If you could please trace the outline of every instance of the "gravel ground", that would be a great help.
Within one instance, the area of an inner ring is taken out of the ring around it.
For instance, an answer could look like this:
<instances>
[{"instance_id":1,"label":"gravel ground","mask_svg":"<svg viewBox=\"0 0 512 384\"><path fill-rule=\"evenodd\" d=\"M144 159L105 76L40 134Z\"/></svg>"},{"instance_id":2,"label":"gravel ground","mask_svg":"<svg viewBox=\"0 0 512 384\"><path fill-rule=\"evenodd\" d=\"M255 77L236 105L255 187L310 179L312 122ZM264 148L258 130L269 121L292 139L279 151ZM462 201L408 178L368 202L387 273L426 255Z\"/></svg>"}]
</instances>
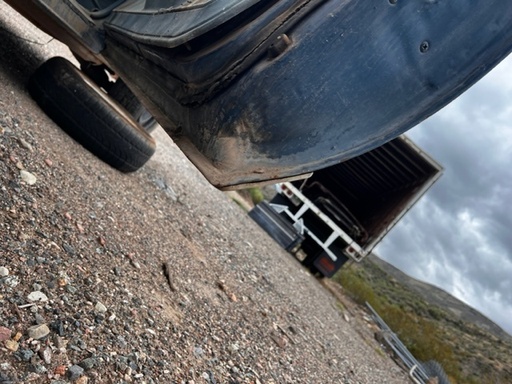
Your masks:
<instances>
[{"instance_id":1,"label":"gravel ground","mask_svg":"<svg viewBox=\"0 0 512 384\"><path fill-rule=\"evenodd\" d=\"M0 383L230 383L406 383L407 377L370 337L362 337L356 321L347 321L351 312L342 312L337 300L247 217L244 211L225 195L208 184L160 129L155 134L159 146L156 154L142 170L128 176L118 173L93 157L56 127L27 95L24 86L31 72L47 57L67 53L62 47L24 21L1 2L0 35L2 39L0 110Z\"/></svg>"}]
</instances>

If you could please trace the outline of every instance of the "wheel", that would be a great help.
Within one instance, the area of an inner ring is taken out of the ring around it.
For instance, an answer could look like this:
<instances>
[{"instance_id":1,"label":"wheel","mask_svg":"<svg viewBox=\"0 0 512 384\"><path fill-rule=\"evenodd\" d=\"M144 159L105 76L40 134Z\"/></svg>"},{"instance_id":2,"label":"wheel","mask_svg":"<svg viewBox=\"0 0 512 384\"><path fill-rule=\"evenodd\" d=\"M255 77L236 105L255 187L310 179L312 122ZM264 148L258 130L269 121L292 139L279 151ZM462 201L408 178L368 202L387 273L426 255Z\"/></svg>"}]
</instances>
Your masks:
<instances>
[{"instance_id":1,"label":"wheel","mask_svg":"<svg viewBox=\"0 0 512 384\"><path fill-rule=\"evenodd\" d=\"M81 71L86 74L88 78L92 80L97 85L104 90L116 101L127 110L136 121L150 134L158 125L157 121L141 103L121 79L114 82L110 81L107 72L114 74L105 65L97 65L84 60L79 56L75 54L75 58L79 61Z\"/></svg>"},{"instance_id":2,"label":"wheel","mask_svg":"<svg viewBox=\"0 0 512 384\"><path fill-rule=\"evenodd\" d=\"M109 95L126 109L141 126L149 133L150 133L159 125L154 118L140 102L136 96L131 91L125 83L120 78L109 88L108 93Z\"/></svg>"},{"instance_id":3,"label":"wheel","mask_svg":"<svg viewBox=\"0 0 512 384\"><path fill-rule=\"evenodd\" d=\"M31 95L47 115L53 119L58 125L79 143L106 163L123 172L133 172L143 166L155 152L155 141L148 133L133 120L125 110L114 102L96 85L90 80L77 68L64 58L56 57L49 60L39 67L29 80L28 89Z\"/></svg>"}]
</instances>

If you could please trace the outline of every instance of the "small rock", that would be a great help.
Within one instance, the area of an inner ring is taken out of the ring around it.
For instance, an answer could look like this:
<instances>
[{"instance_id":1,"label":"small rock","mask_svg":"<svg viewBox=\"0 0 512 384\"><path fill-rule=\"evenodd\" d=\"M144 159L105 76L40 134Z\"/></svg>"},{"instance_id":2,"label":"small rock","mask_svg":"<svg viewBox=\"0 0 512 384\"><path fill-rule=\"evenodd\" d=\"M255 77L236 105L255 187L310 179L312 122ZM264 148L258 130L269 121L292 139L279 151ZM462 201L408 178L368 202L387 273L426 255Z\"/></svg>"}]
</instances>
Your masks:
<instances>
[{"instance_id":1,"label":"small rock","mask_svg":"<svg viewBox=\"0 0 512 384\"><path fill-rule=\"evenodd\" d=\"M87 384L88 382L88 378L87 376L83 376L81 377L77 380L76 381L75 383L78 384Z\"/></svg>"},{"instance_id":2,"label":"small rock","mask_svg":"<svg viewBox=\"0 0 512 384\"><path fill-rule=\"evenodd\" d=\"M6 348L10 351L16 352L18 349L20 345L16 341L12 340L6 340L5 343L5 348Z\"/></svg>"},{"instance_id":3,"label":"small rock","mask_svg":"<svg viewBox=\"0 0 512 384\"><path fill-rule=\"evenodd\" d=\"M23 361L27 362L31 360L31 359L34 355L33 351L28 349L20 349L16 354L16 356L20 358Z\"/></svg>"},{"instance_id":4,"label":"small rock","mask_svg":"<svg viewBox=\"0 0 512 384\"><path fill-rule=\"evenodd\" d=\"M41 316L38 312L37 314L36 312L35 317L36 324L40 325L45 323L46 322L42 315Z\"/></svg>"},{"instance_id":5,"label":"small rock","mask_svg":"<svg viewBox=\"0 0 512 384\"><path fill-rule=\"evenodd\" d=\"M2 326L0 326L0 342L2 341L9 340L11 337L11 333L12 333L10 329Z\"/></svg>"},{"instance_id":6,"label":"small rock","mask_svg":"<svg viewBox=\"0 0 512 384\"><path fill-rule=\"evenodd\" d=\"M37 180L36 176L29 172L24 170L21 170L20 172L20 176L23 181L28 185L34 185L37 181Z\"/></svg>"},{"instance_id":7,"label":"small rock","mask_svg":"<svg viewBox=\"0 0 512 384\"><path fill-rule=\"evenodd\" d=\"M95 311L98 313L103 313L107 312L107 307L102 303L98 301L95 306Z\"/></svg>"},{"instance_id":8,"label":"small rock","mask_svg":"<svg viewBox=\"0 0 512 384\"><path fill-rule=\"evenodd\" d=\"M53 164L52 160L47 158L47 159L44 160L46 164L47 164L50 168Z\"/></svg>"},{"instance_id":9,"label":"small rock","mask_svg":"<svg viewBox=\"0 0 512 384\"><path fill-rule=\"evenodd\" d=\"M287 342L285 338L274 334L271 334L271 337L274 342L281 348L285 348L287 344Z\"/></svg>"},{"instance_id":10,"label":"small rock","mask_svg":"<svg viewBox=\"0 0 512 384\"><path fill-rule=\"evenodd\" d=\"M66 288L67 292L71 294L75 294L78 290L76 287L69 285L67 285Z\"/></svg>"},{"instance_id":11,"label":"small rock","mask_svg":"<svg viewBox=\"0 0 512 384\"><path fill-rule=\"evenodd\" d=\"M70 245L66 243L62 243L64 244L62 245L65 251L69 254L73 256L76 252L74 248Z\"/></svg>"},{"instance_id":12,"label":"small rock","mask_svg":"<svg viewBox=\"0 0 512 384\"><path fill-rule=\"evenodd\" d=\"M349 316L345 313L343 315L346 322L350 322L350 320Z\"/></svg>"},{"instance_id":13,"label":"small rock","mask_svg":"<svg viewBox=\"0 0 512 384\"><path fill-rule=\"evenodd\" d=\"M66 373L66 367L64 365L60 365L56 367L55 366L54 374L62 376Z\"/></svg>"},{"instance_id":14,"label":"small rock","mask_svg":"<svg viewBox=\"0 0 512 384\"><path fill-rule=\"evenodd\" d=\"M25 148L31 152L33 152L33 148L32 145L23 139L22 138L18 138L19 143Z\"/></svg>"},{"instance_id":15,"label":"small rock","mask_svg":"<svg viewBox=\"0 0 512 384\"><path fill-rule=\"evenodd\" d=\"M34 372L40 374L44 374L48 372L47 368L40 364L35 364L33 367Z\"/></svg>"},{"instance_id":16,"label":"small rock","mask_svg":"<svg viewBox=\"0 0 512 384\"><path fill-rule=\"evenodd\" d=\"M5 267L1 266L0 269L0 277L4 277L9 275L9 270Z\"/></svg>"},{"instance_id":17,"label":"small rock","mask_svg":"<svg viewBox=\"0 0 512 384\"><path fill-rule=\"evenodd\" d=\"M27 297L28 300L32 302L44 302L48 301L48 297L42 292L40 291L32 291Z\"/></svg>"},{"instance_id":18,"label":"small rock","mask_svg":"<svg viewBox=\"0 0 512 384\"><path fill-rule=\"evenodd\" d=\"M202 357L204 353L203 349L200 347L195 347L194 350L194 355L199 358L200 357Z\"/></svg>"},{"instance_id":19,"label":"small rock","mask_svg":"<svg viewBox=\"0 0 512 384\"><path fill-rule=\"evenodd\" d=\"M19 278L16 276L11 276L8 276L3 279L3 284L12 288L16 287L19 283Z\"/></svg>"},{"instance_id":20,"label":"small rock","mask_svg":"<svg viewBox=\"0 0 512 384\"><path fill-rule=\"evenodd\" d=\"M61 337L56 334L54 334L53 337L53 341L58 350L65 350L67 346L68 341L65 339Z\"/></svg>"},{"instance_id":21,"label":"small rock","mask_svg":"<svg viewBox=\"0 0 512 384\"><path fill-rule=\"evenodd\" d=\"M68 368L67 374L67 378L72 381L78 380L83 374L84 373L84 369L78 365L72 365L72 366Z\"/></svg>"},{"instance_id":22,"label":"small rock","mask_svg":"<svg viewBox=\"0 0 512 384\"><path fill-rule=\"evenodd\" d=\"M78 365L81 367L86 371L91 369L95 366L97 365L97 359L93 357L92 357L82 360Z\"/></svg>"},{"instance_id":23,"label":"small rock","mask_svg":"<svg viewBox=\"0 0 512 384\"><path fill-rule=\"evenodd\" d=\"M40 349L39 352L39 356L43 359L46 364L50 364L52 360L52 352L51 348L47 347L48 348Z\"/></svg>"},{"instance_id":24,"label":"small rock","mask_svg":"<svg viewBox=\"0 0 512 384\"><path fill-rule=\"evenodd\" d=\"M2 372L0 372L0 383L14 383L14 380L10 380L12 379L7 375Z\"/></svg>"},{"instance_id":25,"label":"small rock","mask_svg":"<svg viewBox=\"0 0 512 384\"><path fill-rule=\"evenodd\" d=\"M46 324L42 324L40 325L36 325L29 328L28 329L28 336L33 339L37 340L43 338L48 335L51 332Z\"/></svg>"},{"instance_id":26,"label":"small rock","mask_svg":"<svg viewBox=\"0 0 512 384\"><path fill-rule=\"evenodd\" d=\"M50 324L50 326L54 332L56 332L58 336L64 336L65 334L64 326L62 321L57 319ZM60 348L58 345L57 348ZM55 340L54 341L55 343Z\"/></svg>"}]
</instances>

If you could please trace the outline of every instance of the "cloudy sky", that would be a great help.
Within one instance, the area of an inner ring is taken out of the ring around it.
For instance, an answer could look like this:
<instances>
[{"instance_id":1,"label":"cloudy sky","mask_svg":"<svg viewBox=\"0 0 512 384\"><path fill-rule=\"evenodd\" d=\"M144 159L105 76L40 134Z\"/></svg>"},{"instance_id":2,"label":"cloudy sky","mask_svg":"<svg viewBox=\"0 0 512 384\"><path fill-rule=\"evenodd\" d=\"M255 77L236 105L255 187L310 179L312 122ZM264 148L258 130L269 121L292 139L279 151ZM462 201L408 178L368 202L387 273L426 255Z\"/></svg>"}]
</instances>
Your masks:
<instances>
[{"instance_id":1,"label":"cloudy sky","mask_svg":"<svg viewBox=\"0 0 512 384\"><path fill-rule=\"evenodd\" d=\"M377 248L376 253L381 257L415 278L434 284L474 307L512 334L512 86L512 54L471 89L435 115L408 132L408 136L445 167L444 175L419 203L410 211Z\"/></svg>"}]
</instances>

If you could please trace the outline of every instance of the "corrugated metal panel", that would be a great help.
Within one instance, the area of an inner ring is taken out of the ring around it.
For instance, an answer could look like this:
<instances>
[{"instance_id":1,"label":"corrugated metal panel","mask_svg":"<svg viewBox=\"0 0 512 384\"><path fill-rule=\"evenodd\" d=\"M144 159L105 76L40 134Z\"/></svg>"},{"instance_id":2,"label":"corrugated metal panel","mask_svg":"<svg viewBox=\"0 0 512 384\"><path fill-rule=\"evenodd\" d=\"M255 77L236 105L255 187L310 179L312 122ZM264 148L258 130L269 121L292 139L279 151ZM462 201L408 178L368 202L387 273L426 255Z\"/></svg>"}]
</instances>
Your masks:
<instances>
[{"instance_id":1,"label":"corrugated metal panel","mask_svg":"<svg viewBox=\"0 0 512 384\"><path fill-rule=\"evenodd\" d=\"M328 168L314 173L304 186L303 193L313 201L317 200L321 197L325 197L342 210L349 213L346 217L354 216L353 223L337 223L347 230L356 227L360 228L362 233L366 233L365 243L369 244L381 235L384 230L390 225L418 198L417 193L434 179L438 177L442 167L403 135L365 154ZM318 188L312 188L313 185L321 185L330 191L333 195L322 194Z\"/></svg>"}]
</instances>

